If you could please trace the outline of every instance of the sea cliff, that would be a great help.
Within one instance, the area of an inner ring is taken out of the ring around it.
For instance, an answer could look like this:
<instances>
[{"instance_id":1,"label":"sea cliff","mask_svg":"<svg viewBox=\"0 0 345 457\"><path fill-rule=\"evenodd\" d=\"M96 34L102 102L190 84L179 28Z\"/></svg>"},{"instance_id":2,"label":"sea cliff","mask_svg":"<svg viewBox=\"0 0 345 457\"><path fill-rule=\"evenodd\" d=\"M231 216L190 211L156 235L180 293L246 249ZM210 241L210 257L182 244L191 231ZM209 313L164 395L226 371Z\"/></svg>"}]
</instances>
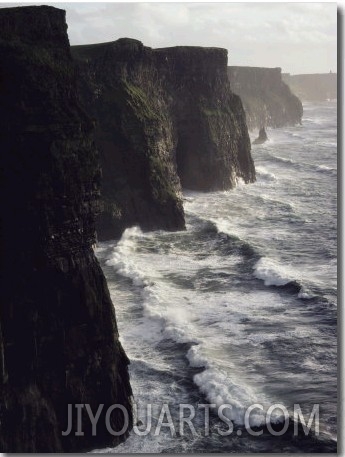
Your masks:
<instances>
[{"instance_id":1,"label":"sea cliff","mask_svg":"<svg viewBox=\"0 0 345 457\"><path fill-rule=\"evenodd\" d=\"M105 425L104 415L108 406L119 403L127 409L131 426L131 391L127 367L129 362L119 341L115 314L103 273L92 249L95 239L95 214L98 208L99 186L101 177L98 153L93 140L93 124L80 106L76 93L76 74L70 52L64 11L50 7L49 6L0 9L0 108L1 130L0 142L1 156L1 250L0 371L0 451L5 452L80 452L119 443L127 434L117 437L111 435ZM76 436L77 429L75 404L89 404L94 415L100 403L105 405L98 423L96 436L92 435L91 422L83 410L81 427L84 436ZM121 430L124 423L122 412L118 409L111 414L110 424L113 430ZM68 404L74 408L73 431L66 436L61 435L68 427Z\"/></svg>"},{"instance_id":2,"label":"sea cliff","mask_svg":"<svg viewBox=\"0 0 345 457\"><path fill-rule=\"evenodd\" d=\"M184 218L180 182L177 175L174 154L176 141L172 122L155 63L153 52L135 40L121 39L113 43L72 47L72 53L79 65L80 73L80 93L85 106L95 119L96 127L96 141L100 152L102 171L102 192L101 209L97 224L97 232L99 240L119 237L125 228L134 225L139 225L144 229L184 229Z\"/></svg>"},{"instance_id":3,"label":"sea cliff","mask_svg":"<svg viewBox=\"0 0 345 457\"><path fill-rule=\"evenodd\" d=\"M287 73L282 75L285 82L290 88L292 92L298 96L301 100L310 101L320 101L333 100L337 99L337 73L331 73L317 74L307 74L291 75Z\"/></svg>"},{"instance_id":4,"label":"sea cliff","mask_svg":"<svg viewBox=\"0 0 345 457\"><path fill-rule=\"evenodd\" d=\"M154 50L135 40L123 39L110 43L70 48L64 11L48 6L0 9L0 60L1 231L0 390L0 451L5 452L79 452L116 445L125 438L132 425L132 394L128 372L129 361L120 343L114 309L103 273L93 251L97 239L106 239L119 237L125 228L137 224L144 229L179 230L185 226L181 192L182 187L205 191L233 188L238 177L249 183L256 179L242 101L231 91L227 73L227 50L215 48L180 47ZM71 433L62 434L69 428L69 405L89 405L93 414L103 405L95 435L88 414L83 409L78 426L78 415L74 413ZM126 419L118 407L105 421L107 407L120 404L129 413L126 432L117 437L112 433L123 429Z\"/></svg>"},{"instance_id":5,"label":"sea cliff","mask_svg":"<svg viewBox=\"0 0 345 457\"><path fill-rule=\"evenodd\" d=\"M301 101L291 91L287 85L282 79L281 68L240 67L236 66L229 66L228 73L232 90L241 97L245 109L248 128L251 130L263 127L271 127L275 128L290 125L300 124L303 113L303 109Z\"/></svg>"},{"instance_id":6,"label":"sea cliff","mask_svg":"<svg viewBox=\"0 0 345 457\"><path fill-rule=\"evenodd\" d=\"M178 230L184 228L184 217L181 194L181 188L206 191L233 188L238 177L249 183L255 180L255 171L250 152L250 143L241 99L231 92L227 74L227 50L217 48L181 47L161 49L150 49L137 40L122 39L109 43L72 47L72 52L80 71L80 93L85 106L95 119L96 126L96 141L100 151L103 172L101 210L97 225L98 238L103 240L120 236L125 227L138 224L144 229L159 229Z\"/></svg>"}]
</instances>

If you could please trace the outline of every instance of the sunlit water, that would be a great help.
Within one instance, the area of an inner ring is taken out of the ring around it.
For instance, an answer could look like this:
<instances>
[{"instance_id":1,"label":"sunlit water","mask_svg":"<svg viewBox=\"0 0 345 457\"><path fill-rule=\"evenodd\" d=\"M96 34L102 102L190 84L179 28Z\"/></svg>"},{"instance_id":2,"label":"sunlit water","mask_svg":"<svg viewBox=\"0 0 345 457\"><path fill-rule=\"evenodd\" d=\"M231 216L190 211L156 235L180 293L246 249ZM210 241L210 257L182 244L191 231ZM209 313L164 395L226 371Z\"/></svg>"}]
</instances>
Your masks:
<instances>
[{"instance_id":1,"label":"sunlit water","mask_svg":"<svg viewBox=\"0 0 345 457\"><path fill-rule=\"evenodd\" d=\"M257 172L257 182L249 185L239 184L236 189L226 192L202 193L185 191L186 231L174 233L161 232L143 233L137 228L128 229L119 242L100 243L97 253L105 272L115 308L122 343L131 361L130 369L131 381L143 431L148 420L145 410L147 404L153 404L151 432L143 438L132 432L126 442L115 449L102 452L306 452L334 450L336 441L337 375L337 282L336 274L337 250L337 170L336 103L328 102L319 105L307 104L304 108L303 124L296 127L268 130L269 141L263 145L253 146L252 153ZM265 425L266 410L275 403L285 405L292 419L294 404L298 404L307 420L314 405L319 404L319 436L292 437L291 426L283 436L272 436L265 426L260 437L251 437L245 430L244 414L247 407L255 403L262 404L263 410L254 410L250 417L250 427ZM172 436L169 427L163 427L157 437L154 433L163 403L168 403L174 425L179 433L179 404L192 404L197 411L193 424L197 433L192 434L185 425L184 433ZM229 428L215 415L220 404L232 405L225 413L235 426L230 436L220 436L219 431ZM204 410L197 410L197 404L215 403L210 415L210 434L204 436Z\"/></svg>"}]
</instances>

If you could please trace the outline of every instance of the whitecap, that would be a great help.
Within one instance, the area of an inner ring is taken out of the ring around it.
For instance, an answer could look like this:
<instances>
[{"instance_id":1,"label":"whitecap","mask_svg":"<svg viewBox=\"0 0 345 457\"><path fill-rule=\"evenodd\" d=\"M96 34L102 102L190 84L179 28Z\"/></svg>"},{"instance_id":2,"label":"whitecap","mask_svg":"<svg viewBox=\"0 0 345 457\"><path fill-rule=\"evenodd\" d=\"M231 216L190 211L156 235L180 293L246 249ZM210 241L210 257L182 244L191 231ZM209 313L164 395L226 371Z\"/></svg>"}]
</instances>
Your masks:
<instances>
[{"instance_id":1,"label":"whitecap","mask_svg":"<svg viewBox=\"0 0 345 457\"><path fill-rule=\"evenodd\" d=\"M277 179L275 174L270 172L263 167L261 167L257 166L256 169L257 176L261 179L265 181L271 182L275 182Z\"/></svg>"},{"instance_id":2,"label":"whitecap","mask_svg":"<svg viewBox=\"0 0 345 457\"><path fill-rule=\"evenodd\" d=\"M312 293L304 288L301 288L301 289L298 294L298 298L304 300L308 300L313 298L315 296Z\"/></svg>"},{"instance_id":3,"label":"whitecap","mask_svg":"<svg viewBox=\"0 0 345 457\"><path fill-rule=\"evenodd\" d=\"M186 356L189 362L189 365L194 368L204 368L208 366L208 362L206 358L200 353L201 351L201 346L199 345L193 345L188 351Z\"/></svg>"},{"instance_id":4,"label":"whitecap","mask_svg":"<svg viewBox=\"0 0 345 457\"><path fill-rule=\"evenodd\" d=\"M333 173L337 171L335 168L320 164L322 165L316 165L316 170L320 172L328 172Z\"/></svg>"},{"instance_id":5,"label":"whitecap","mask_svg":"<svg viewBox=\"0 0 345 457\"><path fill-rule=\"evenodd\" d=\"M125 230L120 240L113 250L111 258L105 262L107 266L111 266L121 275L131 279L135 286L144 287L148 284L144 272L139 270L132 260L130 254L136 250L137 246L137 241L143 234L139 227L133 227Z\"/></svg>"},{"instance_id":6,"label":"whitecap","mask_svg":"<svg viewBox=\"0 0 345 457\"><path fill-rule=\"evenodd\" d=\"M253 266L255 276L259 279L264 281L265 286L282 286L287 284L295 280L294 276L288 268L281 265L272 259L267 257L263 257Z\"/></svg>"},{"instance_id":7,"label":"whitecap","mask_svg":"<svg viewBox=\"0 0 345 457\"><path fill-rule=\"evenodd\" d=\"M215 404L217 408L223 405L230 405L230 408L224 409L223 414L236 425L243 426L245 423L245 414L249 406L256 404L266 404L265 399L258 399L249 386L245 386L241 381L236 381L230 378L225 372L215 368L209 368L195 375L193 379L198 388L206 397L210 404ZM256 426L259 427L265 425L265 409L254 409L249 416L249 425L252 427Z\"/></svg>"},{"instance_id":8,"label":"whitecap","mask_svg":"<svg viewBox=\"0 0 345 457\"><path fill-rule=\"evenodd\" d=\"M278 161L280 161L284 163L292 164L296 164L296 162L295 162L291 159L286 158L279 156L272 156Z\"/></svg>"}]
</instances>

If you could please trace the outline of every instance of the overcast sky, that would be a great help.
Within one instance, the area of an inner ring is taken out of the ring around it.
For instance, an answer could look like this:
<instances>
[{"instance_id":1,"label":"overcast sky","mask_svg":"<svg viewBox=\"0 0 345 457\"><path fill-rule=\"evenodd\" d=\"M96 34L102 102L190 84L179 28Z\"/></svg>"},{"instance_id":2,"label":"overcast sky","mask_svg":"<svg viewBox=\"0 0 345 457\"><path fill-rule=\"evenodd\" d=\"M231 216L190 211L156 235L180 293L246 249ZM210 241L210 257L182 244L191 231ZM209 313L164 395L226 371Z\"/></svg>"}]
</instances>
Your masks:
<instances>
[{"instance_id":1,"label":"overcast sky","mask_svg":"<svg viewBox=\"0 0 345 457\"><path fill-rule=\"evenodd\" d=\"M180 45L211 46L228 48L229 65L240 65L274 67L282 67L283 72L298 73L336 72L337 40L337 3L55 3L48 3L67 10L68 35L72 45L112 41L122 37L135 38L152 47L162 47Z\"/></svg>"}]
</instances>

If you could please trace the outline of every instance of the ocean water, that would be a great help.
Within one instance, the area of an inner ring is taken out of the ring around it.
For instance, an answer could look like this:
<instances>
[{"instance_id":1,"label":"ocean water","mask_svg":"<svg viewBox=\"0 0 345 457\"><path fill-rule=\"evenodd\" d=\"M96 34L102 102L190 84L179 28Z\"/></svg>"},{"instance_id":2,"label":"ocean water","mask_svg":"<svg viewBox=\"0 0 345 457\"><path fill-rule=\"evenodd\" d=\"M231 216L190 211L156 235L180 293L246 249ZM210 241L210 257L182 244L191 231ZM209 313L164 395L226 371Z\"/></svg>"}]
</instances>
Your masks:
<instances>
[{"instance_id":1,"label":"ocean water","mask_svg":"<svg viewBox=\"0 0 345 457\"><path fill-rule=\"evenodd\" d=\"M145 437L132 432L127 441L115 449L105 449L100 452L189 452L316 452L335 451L337 430L337 116L335 101L305 105L302 126L268 130L269 142L251 148L257 172L257 183L245 185L240 182L234 191L208 193L184 191L187 230L174 233L160 231L143 233L137 226L126 230L119 242L99 243L97 254L106 275L116 312L121 341L131 361L130 372L135 401L138 405L139 430L145 430L147 422L153 426ZM319 405L319 416L308 436L292 433L295 403L299 405L307 422L314 405ZM289 426L285 434L273 436L270 426L282 421L282 411L276 408L266 424L268 409L275 404L284 405L289 414ZM179 404L189 404L195 408L194 433L185 425L180 431ZM167 404L176 433L163 425L158 435L154 433L163 404ZM223 412L233 425L232 433L222 436L228 425L217 416L217 408L224 403L231 406ZM209 433L205 434L205 411L197 404L213 404L209 414ZM252 404L260 404L263 408L253 410L246 423L245 412ZM248 425L254 430L263 432L257 437L248 433ZM152 411L147 412L147 404L152 404Z\"/></svg>"}]
</instances>

